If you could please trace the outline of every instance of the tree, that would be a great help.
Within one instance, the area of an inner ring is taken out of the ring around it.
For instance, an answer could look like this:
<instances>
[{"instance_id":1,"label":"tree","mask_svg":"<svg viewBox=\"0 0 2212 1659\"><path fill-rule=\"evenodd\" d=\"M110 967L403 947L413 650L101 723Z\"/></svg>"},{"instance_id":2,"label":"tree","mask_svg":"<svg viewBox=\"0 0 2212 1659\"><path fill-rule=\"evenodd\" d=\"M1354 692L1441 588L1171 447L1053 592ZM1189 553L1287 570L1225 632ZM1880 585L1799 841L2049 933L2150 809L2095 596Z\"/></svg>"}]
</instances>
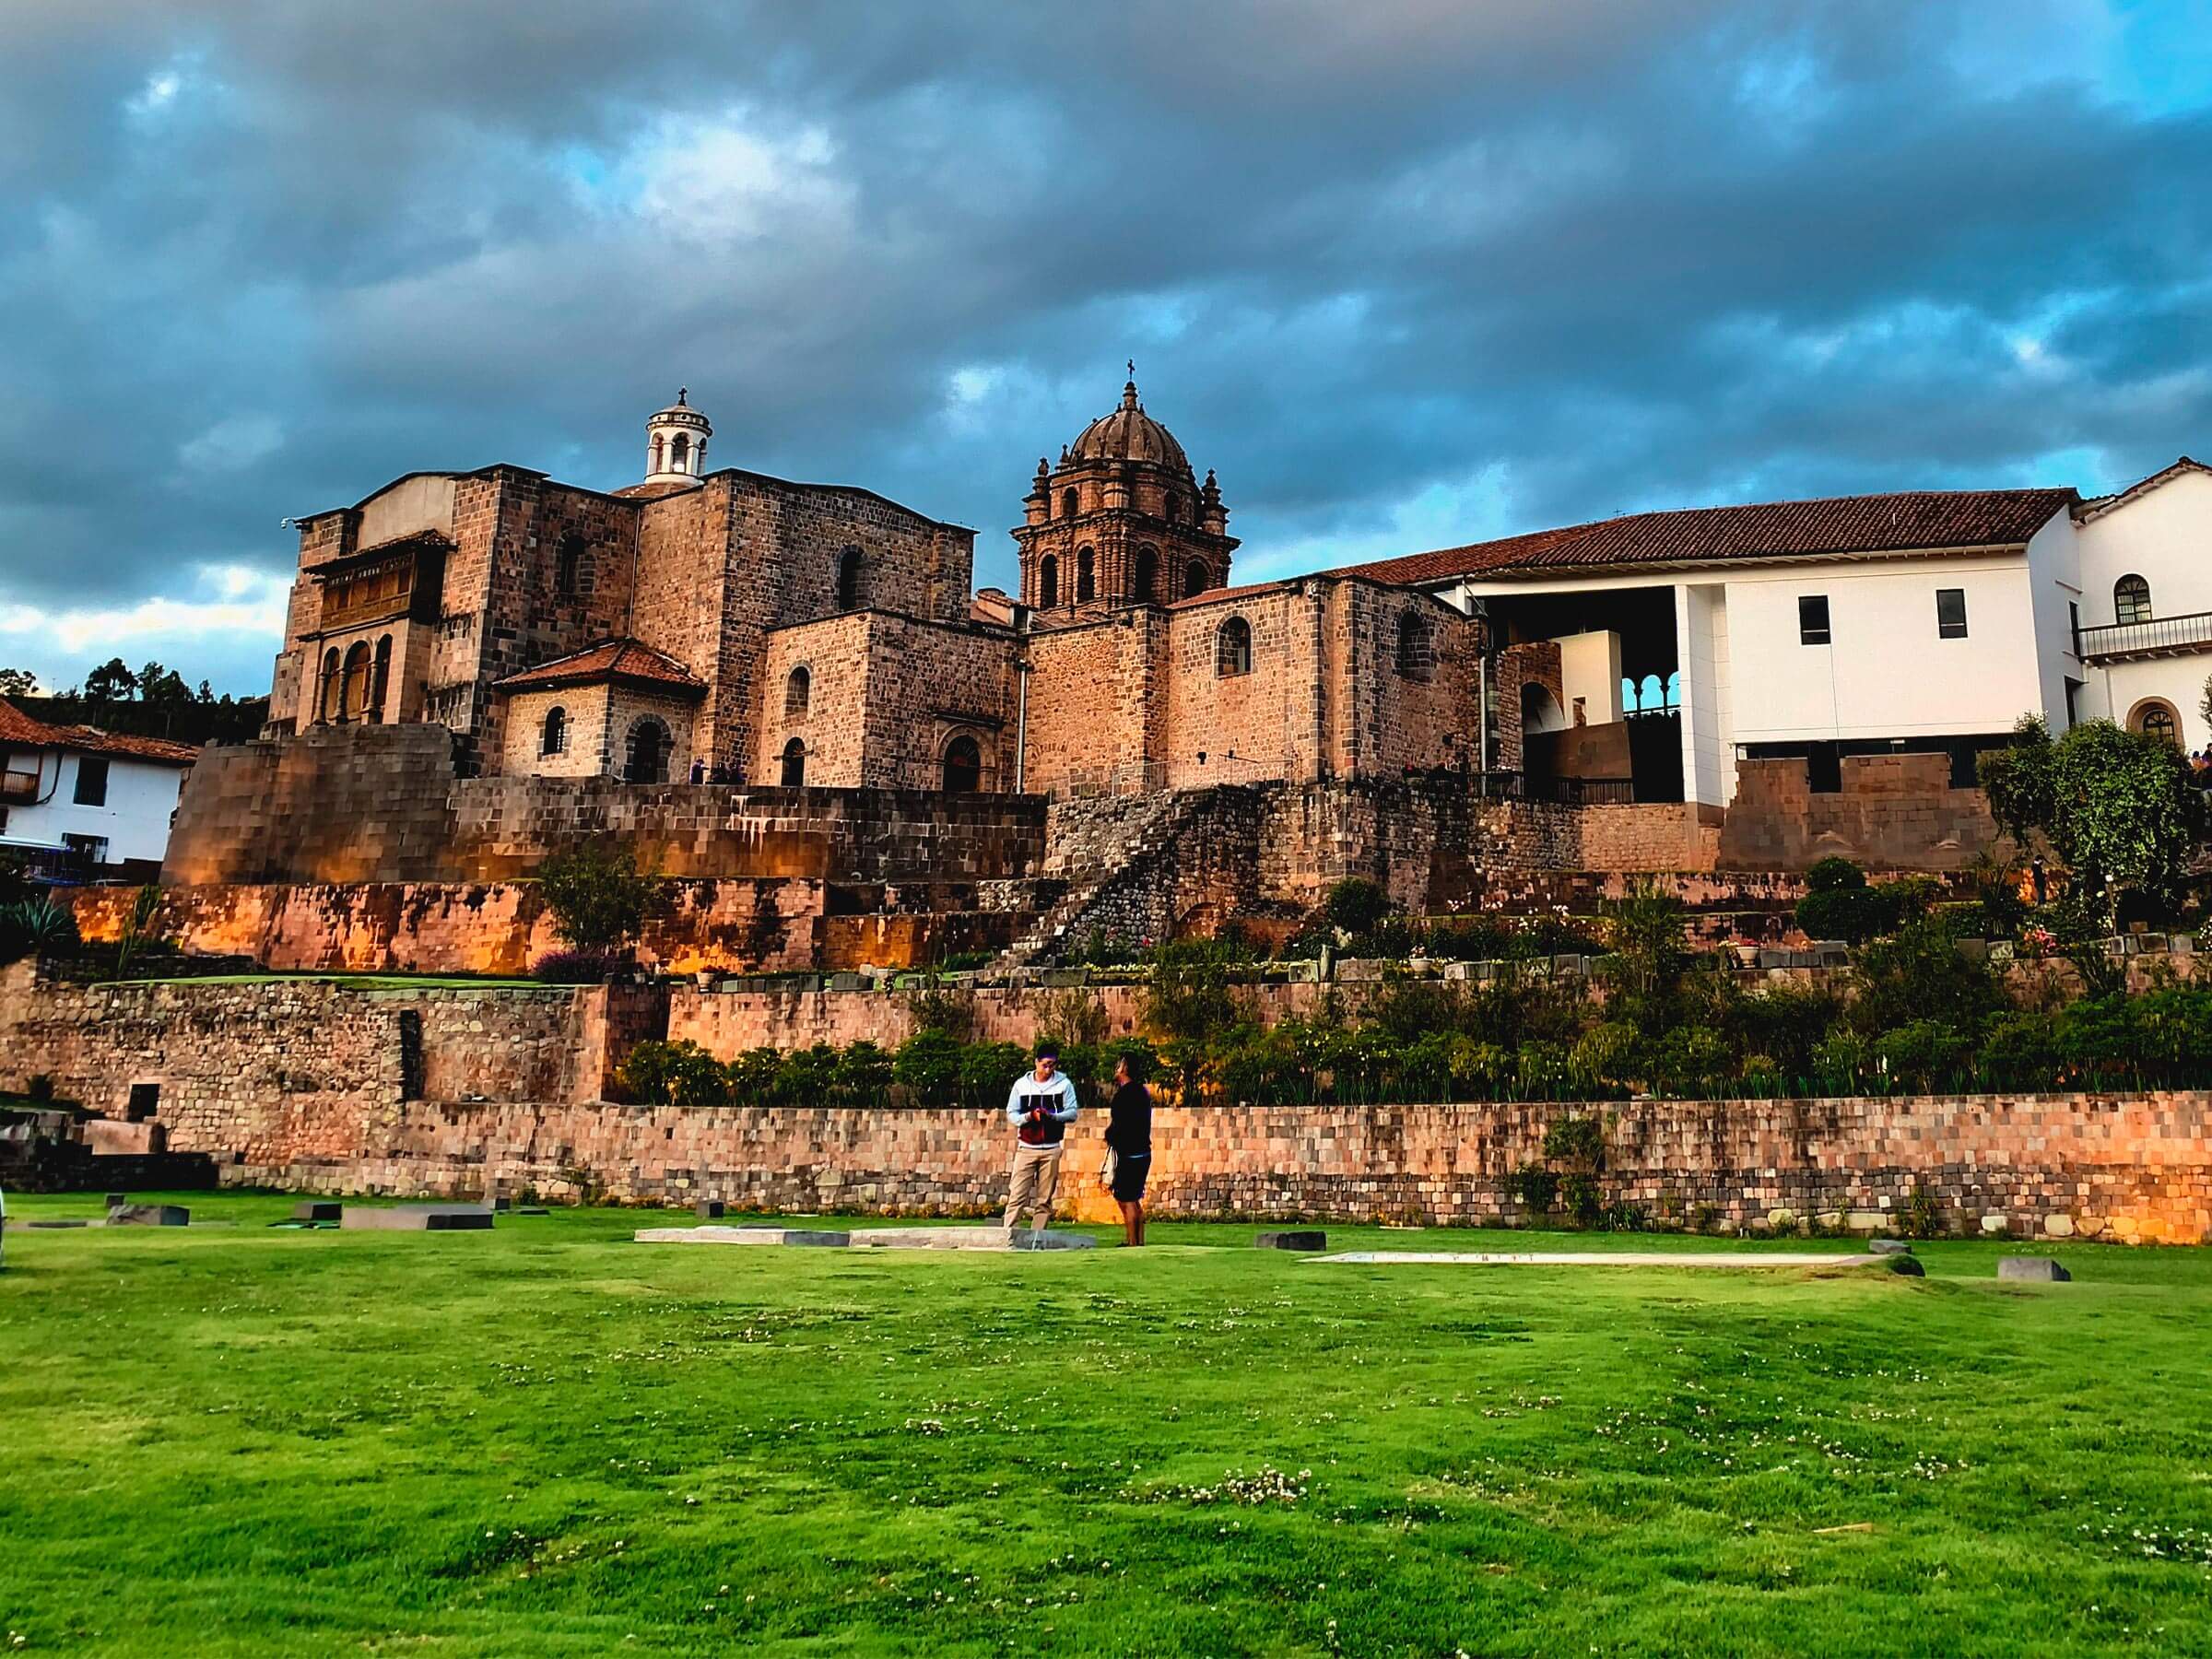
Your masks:
<instances>
[{"instance_id":1,"label":"tree","mask_svg":"<svg viewBox=\"0 0 2212 1659\"><path fill-rule=\"evenodd\" d=\"M2199 706L2200 712L2208 725L2212 725L2212 675L2208 675L2206 680Z\"/></svg>"},{"instance_id":2,"label":"tree","mask_svg":"<svg viewBox=\"0 0 2212 1659\"><path fill-rule=\"evenodd\" d=\"M89 673L85 679L84 694L88 700L98 701L122 701L130 698L137 688L137 679L120 657L113 657Z\"/></svg>"},{"instance_id":3,"label":"tree","mask_svg":"<svg viewBox=\"0 0 2212 1659\"><path fill-rule=\"evenodd\" d=\"M2041 720L2030 716L2019 723L2012 747L1982 758L1981 779L1997 823L2023 846L2030 830L2040 830L2071 875L2077 895L2097 904L2109 921L2124 889L2134 889L2167 907L2179 900L2192 853L2204 830L2206 808L2180 752L2160 737L2127 732L2107 721L2085 722L2053 741Z\"/></svg>"},{"instance_id":4,"label":"tree","mask_svg":"<svg viewBox=\"0 0 2212 1659\"><path fill-rule=\"evenodd\" d=\"M32 671L11 667L0 668L0 697L18 697L33 695L37 691L38 678Z\"/></svg>"},{"instance_id":5,"label":"tree","mask_svg":"<svg viewBox=\"0 0 2212 1659\"><path fill-rule=\"evenodd\" d=\"M169 706L191 701L191 692L180 675L156 661L149 661L139 672L136 682L139 700L146 704Z\"/></svg>"},{"instance_id":6,"label":"tree","mask_svg":"<svg viewBox=\"0 0 2212 1659\"><path fill-rule=\"evenodd\" d=\"M536 873L540 890L564 940L581 951L614 951L628 942L659 903L661 883L658 877L641 871L629 848L606 849L597 842L587 842L573 850L548 856Z\"/></svg>"}]
</instances>

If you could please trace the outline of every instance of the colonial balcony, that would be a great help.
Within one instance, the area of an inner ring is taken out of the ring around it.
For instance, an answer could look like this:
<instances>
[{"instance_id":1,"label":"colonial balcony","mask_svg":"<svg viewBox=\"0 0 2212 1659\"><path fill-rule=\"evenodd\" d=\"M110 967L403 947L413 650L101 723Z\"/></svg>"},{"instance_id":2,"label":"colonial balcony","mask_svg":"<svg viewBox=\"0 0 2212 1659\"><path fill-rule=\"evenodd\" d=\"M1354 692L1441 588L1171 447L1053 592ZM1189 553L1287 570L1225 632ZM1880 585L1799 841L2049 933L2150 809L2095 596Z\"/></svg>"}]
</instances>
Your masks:
<instances>
[{"instance_id":1,"label":"colonial balcony","mask_svg":"<svg viewBox=\"0 0 2212 1659\"><path fill-rule=\"evenodd\" d=\"M2077 653L2086 664L2183 655L2212 651L2212 611L2081 629L2077 632Z\"/></svg>"},{"instance_id":2,"label":"colonial balcony","mask_svg":"<svg viewBox=\"0 0 2212 1659\"><path fill-rule=\"evenodd\" d=\"M29 803L38 801L41 794L41 779L38 773L9 771L0 773L0 803Z\"/></svg>"}]
</instances>

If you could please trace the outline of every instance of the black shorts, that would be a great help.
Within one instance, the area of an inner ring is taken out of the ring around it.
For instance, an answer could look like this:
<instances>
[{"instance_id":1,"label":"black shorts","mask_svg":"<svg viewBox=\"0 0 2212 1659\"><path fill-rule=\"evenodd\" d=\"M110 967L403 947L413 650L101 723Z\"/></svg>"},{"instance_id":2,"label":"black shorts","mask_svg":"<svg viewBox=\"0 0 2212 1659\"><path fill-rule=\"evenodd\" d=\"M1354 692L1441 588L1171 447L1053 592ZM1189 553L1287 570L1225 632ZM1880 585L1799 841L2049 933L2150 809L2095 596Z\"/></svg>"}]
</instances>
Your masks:
<instances>
[{"instance_id":1,"label":"black shorts","mask_svg":"<svg viewBox=\"0 0 2212 1659\"><path fill-rule=\"evenodd\" d=\"M1111 1189L1112 1195L1118 1202L1130 1203L1141 1201L1145 1193L1151 1159L1149 1152L1135 1156L1122 1155L1117 1157Z\"/></svg>"}]
</instances>

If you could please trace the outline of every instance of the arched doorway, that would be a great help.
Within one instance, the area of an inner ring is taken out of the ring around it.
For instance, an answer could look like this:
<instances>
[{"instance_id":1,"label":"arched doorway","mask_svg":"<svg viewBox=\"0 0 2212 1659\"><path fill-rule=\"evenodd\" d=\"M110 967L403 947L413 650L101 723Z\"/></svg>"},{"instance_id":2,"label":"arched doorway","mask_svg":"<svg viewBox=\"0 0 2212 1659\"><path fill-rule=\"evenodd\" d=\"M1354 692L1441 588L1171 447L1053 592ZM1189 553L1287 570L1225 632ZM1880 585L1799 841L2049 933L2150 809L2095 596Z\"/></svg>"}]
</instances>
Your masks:
<instances>
[{"instance_id":1,"label":"arched doorway","mask_svg":"<svg viewBox=\"0 0 2212 1659\"><path fill-rule=\"evenodd\" d=\"M789 788L804 787L806 782L806 748L802 739L793 738L785 746L782 753L780 780L782 786Z\"/></svg>"},{"instance_id":2,"label":"arched doorway","mask_svg":"<svg viewBox=\"0 0 2212 1659\"><path fill-rule=\"evenodd\" d=\"M359 721L365 718L369 708L372 669L371 649L367 641L358 641L348 649L345 659L339 718L343 721Z\"/></svg>"},{"instance_id":3,"label":"arched doorway","mask_svg":"<svg viewBox=\"0 0 2212 1659\"><path fill-rule=\"evenodd\" d=\"M625 781L631 783L658 784L667 782L669 761L673 748L673 738L666 725L657 718L646 717L634 724L629 732L626 747Z\"/></svg>"},{"instance_id":4,"label":"arched doorway","mask_svg":"<svg viewBox=\"0 0 2212 1659\"><path fill-rule=\"evenodd\" d=\"M2127 725L2130 731L2145 735L2157 737L2178 749L2182 747L2181 730L2178 713L2171 703L2159 699L2148 699L2137 703L2128 715Z\"/></svg>"},{"instance_id":5,"label":"arched doorway","mask_svg":"<svg viewBox=\"0 0 2212 1659\"><path fill-rule=\"evenodd\" d=\"M942 761L943 790L949 794L977 793L981 789L982 763L980 745L973 735L961 734L954 736L947 746Z\"/></svg>"}]
</instances>

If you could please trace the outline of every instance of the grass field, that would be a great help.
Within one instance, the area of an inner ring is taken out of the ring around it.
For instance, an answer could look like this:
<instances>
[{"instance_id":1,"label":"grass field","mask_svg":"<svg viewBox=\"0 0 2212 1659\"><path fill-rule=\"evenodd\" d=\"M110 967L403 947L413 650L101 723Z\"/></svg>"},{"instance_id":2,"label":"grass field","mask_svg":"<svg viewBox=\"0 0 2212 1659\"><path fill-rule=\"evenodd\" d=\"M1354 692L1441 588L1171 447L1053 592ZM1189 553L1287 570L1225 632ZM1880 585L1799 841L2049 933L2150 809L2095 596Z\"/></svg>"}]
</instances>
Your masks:
<instances>
[{"instance_id":1,"label":"grass field","mask_svg":"<svg viewBox=\"0 0 2212 1659\"><path fill-rule=\"evenodd\" d=\"M191 1230L9 1230L0 1288L0 1639L28 1653L675 1654L709 1653L2212 1653L2212 1253L2067 1247L2073 1286L1999 1287L1994 1245L1923 1245L1930 1276L1327 1265L1241 1247L1252 1228L1156 1226L1152 1249L1018 1256L641 1247L637 1212L568 1212L450 1236L270 1230L288 1200L194 1194ZM1496 1248L1501 1234L1330 1230L1334 1247ZM16 1198L12 1218L93 1214L90 1200ZM1545 1248L1611 1248L1619 1239L1551 1235Z\"/></svg>"}]
</instances>

